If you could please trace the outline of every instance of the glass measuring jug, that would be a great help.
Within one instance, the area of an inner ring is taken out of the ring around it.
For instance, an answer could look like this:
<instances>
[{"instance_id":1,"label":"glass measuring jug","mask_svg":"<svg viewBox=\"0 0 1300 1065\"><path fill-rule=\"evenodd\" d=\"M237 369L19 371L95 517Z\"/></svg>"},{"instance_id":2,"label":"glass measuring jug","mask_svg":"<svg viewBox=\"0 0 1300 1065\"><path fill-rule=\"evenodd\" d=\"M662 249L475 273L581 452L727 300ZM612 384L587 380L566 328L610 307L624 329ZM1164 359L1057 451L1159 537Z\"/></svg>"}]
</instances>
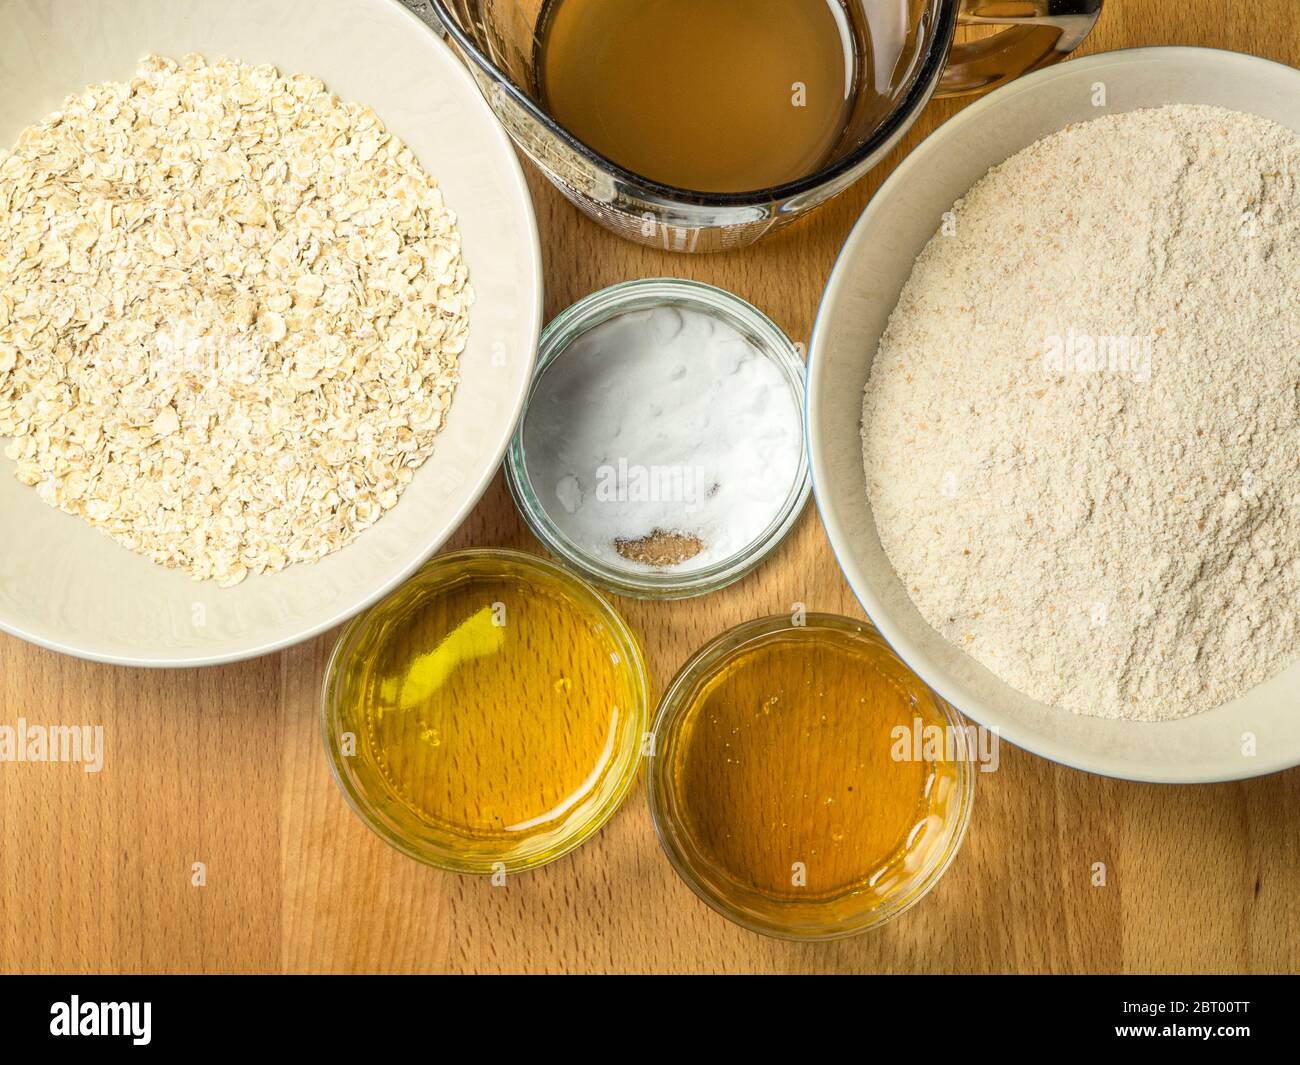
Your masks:
<instances>
[{"instance_id":1,"label":"glass measuring jug","mask_svg":"<svg viewBox=\"0 0 1300 1065\"><path fill-rule=\"evenodd\" d=\"M746 247L843 191L873 167L901 139L931 97L981 92L1066 57L1087 36L1099 15L1103 0L827 0L842 7L855 31L858 61L845 124L833 148L812 172L776 186L744 192L703 192L667 185L628 170L584 143L547 111L539 82L539 57L548 18L557 0L424 0L462 56L497 116L516 142L551 181L587 215L619 235L642 244L679 252L708 252Z\"/></svg>"}]
</instances>

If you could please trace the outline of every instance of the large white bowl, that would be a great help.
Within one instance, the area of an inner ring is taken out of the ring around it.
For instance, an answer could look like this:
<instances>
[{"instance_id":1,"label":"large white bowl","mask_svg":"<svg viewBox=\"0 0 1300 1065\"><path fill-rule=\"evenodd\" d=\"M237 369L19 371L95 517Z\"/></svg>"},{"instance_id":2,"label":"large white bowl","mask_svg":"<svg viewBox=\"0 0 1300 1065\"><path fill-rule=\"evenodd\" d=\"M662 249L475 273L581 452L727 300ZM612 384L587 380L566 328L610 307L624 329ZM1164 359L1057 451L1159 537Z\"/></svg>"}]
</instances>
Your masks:
<instances>
[{"instance_id":1,"label":"large white bowl","mask_svg":"<svg viewBox=\"0 0 1300 1065\"><path fill-rule=\"evenodd\" d=\"M434 452L393 511L346 548L316 564L300 565L223 590L151 564L74 518L49 507L13 476L13 463L0 458L0 629L53 649L104 662L157 666L207 665L255 656L295 643L341 623L401 582L439 547L467 515L493 477L515 426L533 370L542 306L539 242L529 194L513 149L463 65L421 20L393 0L0 0L0 144L11 145L20 130L58 107L66 96L95 81L129 79L143 54L225 56L318 77L341 98L370 105L440 183L460 222L466 259L477 295L460 386Z\"/></svg>"},{"instance_id":2,"label":"large white bowl","mask_svg":"<svg viewBox=\"0 0 1300 1065\"><path fill-rule=\"evenodd\" d=\"M916 257L933 234L943 213L987 170L1033 142L1069 124L1105 114L1173 103L1218 105L1263 116L1300 132L1300 71L1249 56L1207 49L1173 47L1136 49L1076 59L1020 79L966 108L915 149L875 194L846 243L826 290L811 345L808 411L811 462L818 507L841 567L862 605L887 640L925 681L970 717L1019 746L1056 761L1100 774L1158 782L1200 782L1248 778L1300 764L1300 664L1221 708L1175 722L1136 723L1084 717L1038 703L1011 688L940 636L917 612L881 547L867 499L859 433L863 392L878 341ZM1109 108L1091 105L1096 85L1104 85Z\"/></svg>"}]
</instances>

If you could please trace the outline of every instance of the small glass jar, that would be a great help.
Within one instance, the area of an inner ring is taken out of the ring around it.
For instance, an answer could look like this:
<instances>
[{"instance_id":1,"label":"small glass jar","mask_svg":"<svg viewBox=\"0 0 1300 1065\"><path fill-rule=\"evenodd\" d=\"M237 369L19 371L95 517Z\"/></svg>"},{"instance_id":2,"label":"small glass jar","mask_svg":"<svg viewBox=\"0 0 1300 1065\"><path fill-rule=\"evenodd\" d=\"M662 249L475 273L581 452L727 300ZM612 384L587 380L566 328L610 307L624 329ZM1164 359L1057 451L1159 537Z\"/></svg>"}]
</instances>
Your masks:
<instances>
[{"instance_id":1,"label":"small glass jar","mask_svg":"<svg viewBox=\"0 0 1300 1065\"><path fill-rule=\"evenodd\" d=\"M323 737L334 778L352 808L374 832L405 855L450 872L485 875L523 872L554 861L586 842L612 817L636 781L649 714L650 680L637 638L618 613L592 588L568 571L539 556L510 550L477 549L435 557L408 582L346 626L327 665L321 703Z\"/></svg>"},{"instance_id":2,"label":"small glass jar","mask_svg":"<svg viewBox=\"0 0 1300 1065\"><path fill-rule=\"evenodd\" d=\"M647 774L649 807L660 842L676 873L713 909L746 929L780 938L809 941L841 938L881 926L914 905L937 884L959 849L968 826L974 794L974 746L955 711L909 670L870 623L823 613L797 619L784 615L747 622L721 635L693 656L668 686L657 711ZM870 695L860 681L870 675L880 695ZM886 711L872 704L876 697L890 701Z\"/></svg>"},{"instance_id":3,"label":"small glass jar","mask_svg":"<svg viewBox=\"0 0 1300 1065\"><path fill-rule=\"evenodd\" d=\"M622 595L637 598L667 600L697 596L721 589L753 571L780 543L800 518L811 491L805 431L805 366L793 344L767 316L741 298L716 287L688 280L661 278L620 283L583 298L556 317L541 334L537 369L527 403L506 457L506 479L513 497L530 530L553 554L601 586ZM529 474L525 444L530 404L548 367L562 356L574 341L591 330L623 314L661 307L681 308L705 313L730 325L781 372L789 386L800 426L797 472L784 502L760 535L735 553L708 566L655 571L611 565L572 540L552 519Z\"/></svg>"}]
</instances>

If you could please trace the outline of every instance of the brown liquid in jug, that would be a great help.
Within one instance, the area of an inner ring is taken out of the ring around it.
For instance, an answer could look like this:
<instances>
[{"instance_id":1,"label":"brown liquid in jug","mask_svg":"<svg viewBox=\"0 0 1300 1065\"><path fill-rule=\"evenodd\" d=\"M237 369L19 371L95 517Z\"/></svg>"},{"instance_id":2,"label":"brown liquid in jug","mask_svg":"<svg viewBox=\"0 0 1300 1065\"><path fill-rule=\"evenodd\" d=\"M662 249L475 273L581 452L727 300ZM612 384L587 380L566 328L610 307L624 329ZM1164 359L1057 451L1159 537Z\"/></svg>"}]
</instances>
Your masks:
<instances>
[{"instance_id":1,"label":"brown liquid in jug","mask_svg":"<svg viewBox=\"0 0 1300 1065\"><path fill-rule=\"evenodd\" d=\"M743 192L768 188L814 173L832 153L848 119L857 67L854 29L838 0L550 0L540 23L537 94L550 113L581 141L624 168L653 181L699 192Z\"/></svg>"}]
</instances>

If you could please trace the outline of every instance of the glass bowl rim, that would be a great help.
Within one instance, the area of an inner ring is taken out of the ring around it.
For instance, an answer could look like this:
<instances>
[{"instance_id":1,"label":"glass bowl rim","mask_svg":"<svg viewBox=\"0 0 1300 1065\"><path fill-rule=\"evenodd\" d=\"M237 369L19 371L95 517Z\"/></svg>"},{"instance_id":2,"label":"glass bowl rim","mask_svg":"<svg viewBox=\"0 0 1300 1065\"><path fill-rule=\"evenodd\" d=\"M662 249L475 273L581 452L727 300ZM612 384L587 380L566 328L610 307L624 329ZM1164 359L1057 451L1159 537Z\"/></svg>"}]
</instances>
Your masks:
<instances>
[{"instance_id":1,"label":"glass bowl rim","mask_svg":"<svg viewBox=\"0 0 1300 1065\"><path fill-rule=\"evenodd\" d=\"M806 612L803 624L795 624L789 614L777 614L745 621L715 636L685 662L663 691L651 726L652 742L647 763L647 803L659 845L679 878L711 909L741 927L772 938L806 942L842 939L881 927L919 903L942 879L963 845L969 826L975 793L975 770L972 753L965 747L965 727L956 709L910 670L896 655L871 621L825 612ZM665 765L661 739L687 707L686 698L743 647L782 632L829 630L874 640L926 689L956 736L959 750L955 763L960 793L956 822L944 844L944 854L931 870L897 902L864 913L835 927L796 926L750 914L721 898L697 872L675 840L682 827L668 812L660 766Z\"/></svg>"},{"instance_id":2,"label":"glass bowl rim","mask_svg":"<svg viewBox=\"0 0 1300 1065\"><path fill-rule=\"evenodd\" d=\"M785 539L805 511L812 489L806 418L806 364L789 338L767 315L737 295L719 287L687 279L660 277L619 282L583 297L561 312L544 328L539 343L537 362L522 412L506 454L505 471L508 488L529 529L551 553L601 587L631 598L671 600L707 594L732 584L757 568ZM799 425L800 454L798 467L787 496L766 528L753 541L712 565L684 572L643 572L612 566L584 550L558 527L541 501L528 473L524 439L532 399L546 371L580 335L620 315L655 306L685 305L723 318L736 328L767 358L781 369L789 385Z\"/></svg>"},{"instance_id":3,"label":"glass bowl rim","mask_svg":"<svg viewBox=\"0 0 1300 1065\"><path fill-rule=\"evenodd\" d=\"M599 833L623 805L638 778L643 760L642 750L650 719L652 690L650 672L638 637L626 619L599 591L570 570L538 554L507 548L468 548L433 556L407 581L347 623L329 654L322 681L319 707L322 736L333 780L352 810L367 828L405 856L446 872L475 875L492 875L503 861L509 876L533 870L565 857ZM565 832L560 843L509 856L474 855L467 858L405 837L377 815L374 804L346 771L337 742L336 690L342 663L372 613L426 573L445 569L463 563L511 563L522 569L542 569L577 588L602 613L627 667L629 684L637 700L630 726L636 732L630 755L614 768L618 779L605 800Z\"/></svg>"}]
</instances>

